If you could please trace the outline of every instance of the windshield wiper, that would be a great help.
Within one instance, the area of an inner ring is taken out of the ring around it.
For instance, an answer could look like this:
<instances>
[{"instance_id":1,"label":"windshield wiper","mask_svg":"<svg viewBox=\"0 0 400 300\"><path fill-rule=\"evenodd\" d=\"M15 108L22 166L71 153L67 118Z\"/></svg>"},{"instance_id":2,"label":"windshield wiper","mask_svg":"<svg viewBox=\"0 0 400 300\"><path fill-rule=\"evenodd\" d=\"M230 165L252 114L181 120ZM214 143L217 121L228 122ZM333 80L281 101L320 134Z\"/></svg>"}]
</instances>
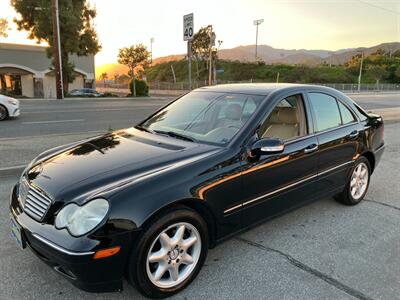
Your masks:
<instances>
[{"instance_id":1,"label":"windshield wiper","mask_svg":"<svg viewBox=\"0 0 400 300\"><path fill-rule=\"evenodd\" d=\"M150 133L153 133L154 135L154 131L148 128L144 127L140 125L137 125L133 127L136 128L136 129Z\"/></svg>"},{"instance_id":2,"label":"windshield wiper","mask_svg":"<svg viewBox=\"0 0 400 300\"><path fill-rule=\"evenodd\" d=\"M198 141L194 138L184 135L171 131L169 131L155 130L154 132L161 134L163 134L176 138L184 140L193 142L197 142Z\"/></svg>"}]
</instances>

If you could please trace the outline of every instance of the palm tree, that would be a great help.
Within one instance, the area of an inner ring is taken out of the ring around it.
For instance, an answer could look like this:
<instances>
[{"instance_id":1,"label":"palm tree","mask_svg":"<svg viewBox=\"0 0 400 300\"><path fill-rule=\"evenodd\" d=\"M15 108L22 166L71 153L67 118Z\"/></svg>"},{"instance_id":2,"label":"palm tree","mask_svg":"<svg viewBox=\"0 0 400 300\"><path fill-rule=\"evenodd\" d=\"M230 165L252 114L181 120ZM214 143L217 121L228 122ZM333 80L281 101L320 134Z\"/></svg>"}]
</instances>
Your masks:
<instances>
[{"instance_id":1,"label":"palm tree","mask_svg":"<svg viewBox=\"0 0 400 300\"><path fill-rule=\"evenodd\" d=\"M100 75L100 80L102 80L104 85L105 85L105 82L108 78L108 74L105 72Z\"/></svg>"}]
</instances>

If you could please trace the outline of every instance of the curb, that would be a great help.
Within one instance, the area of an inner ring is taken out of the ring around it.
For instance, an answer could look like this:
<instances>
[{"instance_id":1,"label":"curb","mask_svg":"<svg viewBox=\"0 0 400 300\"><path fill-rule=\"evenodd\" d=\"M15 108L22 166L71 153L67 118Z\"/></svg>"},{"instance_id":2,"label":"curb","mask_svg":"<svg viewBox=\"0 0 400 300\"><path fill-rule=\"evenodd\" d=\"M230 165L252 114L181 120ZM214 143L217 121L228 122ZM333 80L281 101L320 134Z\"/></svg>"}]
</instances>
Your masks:
<instances>
[{"instance_id":1,"label":"curb","mask_svg":"<svg viewBox=\"0 0 400 300\"><path fill-rule=\"evenodd\" d=\"M26 165L21 165L17 166L3 168L0 168L0 177L13 176L19 176L22 172L25 169Z\"/></svg>"}]
</instances>

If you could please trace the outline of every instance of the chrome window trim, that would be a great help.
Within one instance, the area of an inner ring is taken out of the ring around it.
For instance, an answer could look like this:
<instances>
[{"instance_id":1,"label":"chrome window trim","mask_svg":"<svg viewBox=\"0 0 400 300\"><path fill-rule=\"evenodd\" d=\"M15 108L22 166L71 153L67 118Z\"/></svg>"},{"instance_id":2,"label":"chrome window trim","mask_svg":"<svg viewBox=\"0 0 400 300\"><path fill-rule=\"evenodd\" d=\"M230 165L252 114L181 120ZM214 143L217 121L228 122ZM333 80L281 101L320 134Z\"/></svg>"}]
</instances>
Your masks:
<instances>
[{"instance_id":1,"label":"chrome window trim","mask_svg":"<svg viewBox=\"0 0 400 300\"><path fill-rule=\"evenodd\" d=\"M322 134L333 131L334 130L343 128L358 124L359 123L358 121L354 121L354 122L346 124L331 128L321 131L316 131L315 134L317 136L321 134Z\"/></svg>"},{"instance_id":2,"label":"chrome window trim","mask_svg":"<svg viewBox=\"0 0 400 300\"><path fill-rule=\"evenodd\" d=\"M33 237L44 243L50 247L65 254L75 256L80 256L93 255L94 253L93 251L81 252L77 252L68 250L52 242L35 233L32 233Z\"/></svg>"},{"instance_id":3,"label":"chrome window trim","mask_svg":"<svg viewBox=\"0 0 400 300\"><path fill-rule=\"evenodd\" d=\"M316 135L313 133L308 134L303 136L299 136L299 137L284 141L285 146L299 141L304 140L308 138L311 138Z\"/></svg>"},{"instance_id":4,"label":"chrome window trim","mask_svg":"<svg viewBox=\"0 0 400 300\"><path fill-rule=\"evenodd\" d=\"M330 168L316 174L311 175L307 177L282 187L267 193L252 199L235 206L225 210L223 214L226 214L235 210L243 207L262 199L280 192L290 188L307 181L320 176L337 169L347 165L354 162L353 160L346 162L332 168Z\"/></svg>"}]
</instances>

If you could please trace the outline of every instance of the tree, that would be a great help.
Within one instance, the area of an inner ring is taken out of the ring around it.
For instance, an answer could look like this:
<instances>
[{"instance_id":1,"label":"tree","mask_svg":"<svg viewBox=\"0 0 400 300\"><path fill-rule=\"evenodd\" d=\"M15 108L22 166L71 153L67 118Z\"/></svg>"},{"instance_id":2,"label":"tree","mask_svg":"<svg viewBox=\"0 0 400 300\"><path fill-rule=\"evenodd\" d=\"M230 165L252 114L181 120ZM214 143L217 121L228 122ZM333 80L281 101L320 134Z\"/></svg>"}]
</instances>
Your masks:
<instances>
[{"instance_id":1,"label":"tree","mask_svg":"<svg viewBox=\"0 0 400 300\"><path fill-rule=\"evenodd\" d=\"M210 34L211 28L209 27L202 27L198 32L193 35L193 38L191 44L193 56L195 56L196 59L201 60L205 60L209 58L209 54L211 45Z\"/></svg>"},{"instance_id":2,"label":"tree","mask_svg":"<svg viewBox=\"0 0 400 300\"><path fill-rule=\"evenodd\" d=\"M209 65L210 51L213 60L217 60L217 53L216 49L212 50L211 36L216 34L212 30L212 26L208 26L202 28L196 33L194 35L191 43L192 53L196 60L197 72L197 77L199 77L198 63L199 59L205 61L206 68L208 71L210 67Z\"/></svg>"},{"instance_id":3,"label":"tree","mask_svg":"<svg viewBox=\"0 0 400 300\"><path fill-rule=\"evenodd\" d=\"M105 84L105 82L108 78L108 76L107 72L105 72L101 74L99 79L103 81L103 84Z\"/></svg>"},{"instance_id":4,"label":"tree","mask_svg":"<svg viewBox=\"0 0 400 300\"><path fill-rule=\"evenodd\" d=\"M400 66L398 66L395 71L395 76L400 79Z\"/></svg>"},{"instance_id":5,"label":"tree","mask_svg":"<svg viewBox=\"0 0 400 300\"><path fill-rule=\"evenodd\" d=\"M59 1L59 14L61 55L64 90L65 94L68 90L68 83L71 83L75 79L74 66L69 60L69 54L75 54L82 56L98 53L101 49L96 32L93 26L93 20L96 15L96 10L90 6L87 0L71 0L67 1ZM14 18L14 22L18 25L18 30L25 30L29 32L28 38L32 39L36 39L38 43L44 41L49 44L47 51L48 57L52 57L53 51L53 36L51 12L51 1L47 0L31 0L27 1L15 0L11 0L11 4L19 15L19 18Z\"/></svg>"},{"instance_id":6,"label":"tree","mask_svg":"<svg viewBox=\"0 0 400 300\"><path fill-rule=\"evenodd\" d=\"M132 77L133 83L133 96L136 96L136 86L134 78L135 78L135 69L140 67L144 69L149 66L149 61L150 53L147 49L147 47L142 44L136 44L138 45L133 45L129 47L126 47L119 49L118 58L118 63L125 65L130 69L128 74Z\"/></svg>"},{"instance_id":7,"label":"tree","mask_svg":"<svg viewBox=\"0 0 400 300\"><path fill-rule=\"evenodd\" d=\"M387 72L384 67L376 65L372 65L374 66L370 66L367 70L367 75L375 80L378 86L379 79L380 81L384 75L388 73Z\"/></svg>"},{"instance_id":8,"label":"tree","mask_svg":"<svg viewBox=\"0 0 400 300\"><path fill-rule=\"evenodd\" d=\"M8 21L6 18L0 18L0 37L4 37L7 38L8 36L7 31L9 30L9 26Z\"/></svg>"}]
</instances>

